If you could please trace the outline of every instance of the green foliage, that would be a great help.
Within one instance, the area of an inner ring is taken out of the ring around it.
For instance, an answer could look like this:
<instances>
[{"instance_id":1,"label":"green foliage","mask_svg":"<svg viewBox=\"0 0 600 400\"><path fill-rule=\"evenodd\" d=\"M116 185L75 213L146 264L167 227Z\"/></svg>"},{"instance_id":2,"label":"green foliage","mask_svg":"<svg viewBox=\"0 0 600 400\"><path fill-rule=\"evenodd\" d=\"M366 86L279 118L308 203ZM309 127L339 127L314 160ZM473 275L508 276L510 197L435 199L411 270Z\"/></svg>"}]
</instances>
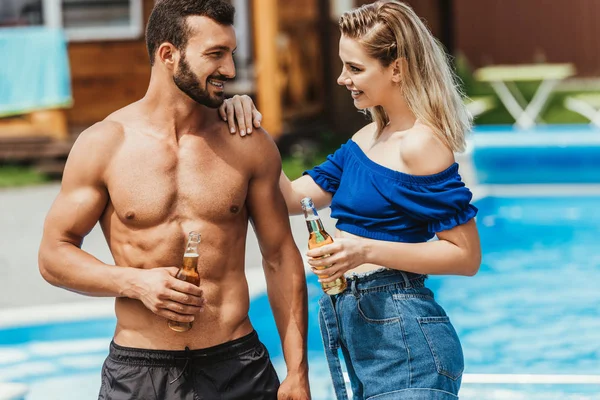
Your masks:
<instances>
[{"instance_id":1,"label":"green foliage","mask_svg":"<svg viewBox=\"0 0 600 400\"><path fill-rule=\"evenodd\" d=\"M282 156L282 162L283 170L291 181L301 176L304 171L310 169L320 164L326 160L327 155L331 154L337 150L341 145L347 141L349 137L342 135L338 135L328 130L324 130L316 137L297 137L294 144L290 148L289 155Z\"/></svg>"},{"instance_id":2,"label":"green foliage","mask_svg":"<svg viewBox=\"0 0 600 400\"><path fill-rule=\"evenodd\" d=\"M322 163L326 159L326 155L319 155L313 158L312 158L311 162L306 161L301 158L297 157L289 156L282 159L283 170L289 179L293 180L301 176L304 171Z\"/></svg>"},{"instance_id":3,"label":"green foliage","mask_svg":"<svg viewBox=\"0 0 600 400\"><path fill-rule=\"evenodd\" d=\"M32 185L42 183L48 181L48 178L43 174L38 172L32 168L17 166L0 166L0 188Z\"/></svg>"}]
</instances>

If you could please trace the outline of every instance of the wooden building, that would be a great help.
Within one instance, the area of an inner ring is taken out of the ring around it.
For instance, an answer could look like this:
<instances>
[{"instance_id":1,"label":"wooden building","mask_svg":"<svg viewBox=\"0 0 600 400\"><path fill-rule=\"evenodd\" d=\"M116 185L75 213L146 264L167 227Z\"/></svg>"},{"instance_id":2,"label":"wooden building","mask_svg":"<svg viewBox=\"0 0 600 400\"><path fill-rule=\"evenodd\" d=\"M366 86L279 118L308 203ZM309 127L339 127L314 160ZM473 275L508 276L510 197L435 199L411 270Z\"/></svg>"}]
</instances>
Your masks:
<instances>
[{"instance_id":1,"label":"wooden building","mask_svg":"<svg viewBox=\"0 0 600 400\"><path fill-rule=\"evenodd\" d=\"M238 61L238 79L228 86L229 94L246 93L257 96L261 109L265 111L265 124L275 137L289 128L285 123L299 118L315 116L323 112L324 100L323 54L326 50L320 45L322 32L320 27L323 23L320 8L324 2L320 0L255 0L250 8L241 11L248 13L239 17L248 19L252 37L250 44L251 57L254 61L249 69L254 74L240 73ZM140 37L136 39L103 41L75 42L69 43L69 56L71 68L74 105L67 113L69 123L75 132L103 118L111 112L141 98L144 94L150 77L150 68L144 38ZM144 21L146 22L155 0L143 0Z\"/></svg>"},{"instance_id":2,"label":"wooden building","mask_svg":"<svg viewBox=\"0 0 600 400\"><path fill-rule=\"evenodd\" d=\"M72 79L73 107L67 111L68 121L74 131L78 131L104 118L112 112L143 97L147 88L150 76L150 66L143 34L139 38L123 40L85 41L71 41L68 48ZM147 20L154 4L154 0L143 0L143 19Z\"/></svg>"},{"instance_id":3,"label":"wooden building","mask_svg":"<svg viewBox=\"0 0 600 400\"><path fill-rule=\"evenodd\" d=\"M365 117L355 110L346 89L335 84L342 66L337 55L339 36L337 19L339 11L370 2L363 0L233 0L247 30L237 38L246 42L245 59L238 63L240 78L228 87L231 93L246 93L254 95L265 118L264 125L274 137L317 123L335 132L346 135L365 123ZM498 63L573 62L580 76L600 75L599 29L593 20L600 11L600 4L594 0L406 0L425 21L450 52L464 54L472 67ZM136 37L70 41L68 48L72 79L73 106L66 113L71 132L76 133L115 110L141 98L144 94L150 77L150 69L141 26ZM145 24L155 0L118 0L139 6L141 19ZM9 0L27 2L61 0Z\"/></svg>"}]
</instances>

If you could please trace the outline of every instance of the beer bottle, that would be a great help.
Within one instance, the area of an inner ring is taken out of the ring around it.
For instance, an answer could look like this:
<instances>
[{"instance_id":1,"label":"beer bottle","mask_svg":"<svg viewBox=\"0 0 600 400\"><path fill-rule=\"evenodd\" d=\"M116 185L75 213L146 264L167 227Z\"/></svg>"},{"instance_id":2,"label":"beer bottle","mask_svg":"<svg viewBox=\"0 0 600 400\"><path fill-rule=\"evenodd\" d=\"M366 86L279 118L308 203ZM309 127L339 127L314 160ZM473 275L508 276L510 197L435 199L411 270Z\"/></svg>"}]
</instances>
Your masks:
<instances>
[{"instance_id":1,"label":"beer bottle","mask_svg":"<svg viewBox=\"0 0 600 400\"><path fill-rule=\"evenodd\" d=\"M324 227L311 198L310 197L306 197L301 200L301 203L305 218L309 233L308 249L311 249L320 247L333 242L333 238L325 231ZM322 289L329 295L334 295L343 292L347 286L346 278L343 276L334 281L327 283L321 282ZM317 269L325 269L329 266L317 267ZM321 275L322 279L329 276Z\"/></svg>"},{"instance_id":2,"label":"beer bottle","mask_svg":"<svg viewBox=\"0 0 600 400\"><path fill-rule=\"evenodd\" d=\"M200 286L200 279L197 268L199 255L198 248L201 238L201 234L193 231L189 233L188 239L183 258L183 265L179 270L175 278ZM171 329L177 332L184 332L190 330L192 327L193 322L181 322L169 320L168 325Z\"/></svg>"}]
</instances>

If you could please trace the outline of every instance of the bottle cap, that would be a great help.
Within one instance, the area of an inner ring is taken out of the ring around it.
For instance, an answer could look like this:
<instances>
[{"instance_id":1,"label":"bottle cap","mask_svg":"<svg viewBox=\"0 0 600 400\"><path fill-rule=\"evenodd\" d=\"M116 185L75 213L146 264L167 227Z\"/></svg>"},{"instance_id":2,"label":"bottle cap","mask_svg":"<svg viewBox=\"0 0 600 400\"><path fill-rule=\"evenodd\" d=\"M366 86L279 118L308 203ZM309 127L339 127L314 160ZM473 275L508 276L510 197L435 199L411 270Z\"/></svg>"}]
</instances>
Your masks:
<instances>
[{"instance_id":1,"label":"bottle cap","mask_svg":"<svg viewBox=\"0 0 600 400\"><path fill-rule=\"evenodd\" d=\"M195 231L190 231L188 235L188 238L194 241L200 242L201 238L201 234L200 233Z\"/></svg>"},{"instance_id":2,"label":"bottle cap","mask_svg":"<svg viewBox=\"0 0 600 400\"><path fill-rule=\"evenodd\" d=\"M313 202L311 197L306 197L301 200L301 205L306 208L310 208L314 207Z\"/></svg>"}]
</instances>

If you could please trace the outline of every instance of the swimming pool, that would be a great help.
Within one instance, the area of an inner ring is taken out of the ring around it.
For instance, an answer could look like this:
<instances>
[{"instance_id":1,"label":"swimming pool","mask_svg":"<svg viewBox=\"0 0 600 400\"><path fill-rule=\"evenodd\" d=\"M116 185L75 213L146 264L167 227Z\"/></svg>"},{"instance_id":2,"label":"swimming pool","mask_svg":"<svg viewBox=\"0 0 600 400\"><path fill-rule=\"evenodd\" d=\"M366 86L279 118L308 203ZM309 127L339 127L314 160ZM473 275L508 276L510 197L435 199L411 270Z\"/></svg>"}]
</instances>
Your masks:
<instances>
[{"instance_id":1,"label":"swimming pool","mask_svg":"<svg viewBox=\"0 0 600 400\"><path fill-rule=\"evenodd\" d=\"M528 130L516 129L512 126L491 126L477 126L471 142L475 150L472 155L472 162L476 166L477 184L600 184L600 129L584 125L540 125Z\"/></svg>"},{"instance_id":2,"label":"swimming pool","mask_svg":"<svg viewBox=\"0 0 600 400\"><path fill-rule=\"evenodd\" d=\"M431 277L428 283L452 319L463 343L466 362L466 374L460 398L465 400L498 399L524 400L573 399L597 399L600 395L600 384L553 384L558 379L564 382L587 382L584 376L600 375L600 321L598 309L600 302L600 247L597 242L600 231L600 193L576 196L573 192L542 196L514 196L497 194L480 199L476 203L480 210L478 221L484 254L481 270L476 277ZM0 381L24 382L31 387L27 400L84 400L97 398L101 365L106 355L114 324L113 317L79 321L0 329ZM318 400L333 399L316 318L320 288L314 277L308 278L310 305L309 358L313 399ZM279 373L285 372L277 334L266 296L258 295L251 303L251 320L268 348ZM517 384L520 380L531 381L526 374L534 374L546 384Z\"/></svg>"}]
</instances>

